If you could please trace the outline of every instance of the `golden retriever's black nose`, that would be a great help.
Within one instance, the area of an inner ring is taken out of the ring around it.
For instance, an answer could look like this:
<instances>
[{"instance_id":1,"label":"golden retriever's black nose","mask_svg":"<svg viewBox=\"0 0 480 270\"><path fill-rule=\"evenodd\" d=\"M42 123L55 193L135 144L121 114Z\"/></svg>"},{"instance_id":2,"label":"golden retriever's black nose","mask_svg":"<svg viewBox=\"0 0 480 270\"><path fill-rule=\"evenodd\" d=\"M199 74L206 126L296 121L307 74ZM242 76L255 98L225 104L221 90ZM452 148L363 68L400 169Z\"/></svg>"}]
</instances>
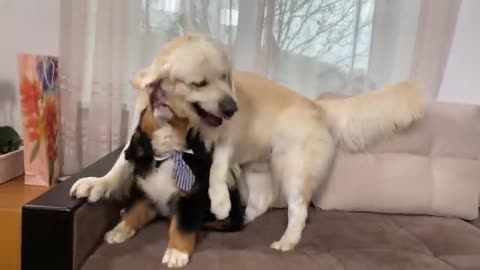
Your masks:
<instances>
[{"instance_id":1,"label":"golden retriever's black nose","mask_svg":"<svg viewBox=\"0 0 480 270\"><path fill-rule=\"evenodd\" d=\"M229 96L224 98L220 101L219 106L220 110L224 117L228 119L234 115L238 109L237 105L235 101L232 97Z\"/></svg>"}]
</instances>

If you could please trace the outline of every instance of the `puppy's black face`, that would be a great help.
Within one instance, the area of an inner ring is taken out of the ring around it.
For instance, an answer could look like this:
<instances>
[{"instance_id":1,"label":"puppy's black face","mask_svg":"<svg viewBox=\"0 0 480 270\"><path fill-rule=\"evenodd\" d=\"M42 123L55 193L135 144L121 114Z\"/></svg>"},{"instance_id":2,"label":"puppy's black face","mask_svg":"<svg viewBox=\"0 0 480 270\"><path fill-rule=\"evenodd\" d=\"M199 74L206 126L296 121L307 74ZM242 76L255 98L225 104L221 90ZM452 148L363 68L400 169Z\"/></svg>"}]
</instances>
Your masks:
<instances>
[{"instance_id":1,"label":"puppy's black face","mask_svg":"<svg viewBox=\"0 0 480 270\"><path fill-rule=\"evenodd\" d=\"M145 176L149 171L153 162L154 158L154 153L152 145L151 140L148 135L139 128L137 128L130 141L128 148L124 151L125 159L130 162L134 165L134 174Z\"/></svg>"}]
</instances>

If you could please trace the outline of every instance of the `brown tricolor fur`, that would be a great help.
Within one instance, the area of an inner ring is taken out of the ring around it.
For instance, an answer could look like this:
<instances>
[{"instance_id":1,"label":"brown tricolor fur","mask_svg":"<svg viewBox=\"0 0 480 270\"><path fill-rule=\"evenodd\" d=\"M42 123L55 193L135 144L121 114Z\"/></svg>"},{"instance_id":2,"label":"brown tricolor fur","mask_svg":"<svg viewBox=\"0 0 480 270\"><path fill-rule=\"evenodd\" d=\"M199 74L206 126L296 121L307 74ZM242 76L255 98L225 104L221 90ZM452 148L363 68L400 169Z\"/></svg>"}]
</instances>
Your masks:
<instances>
[{"instance_id":1,"label":"brown tricolor fur","mask_svg":"<svg viewBox=\"0 0 480 270\"><path fill-rule=\"evenodd\" d=\"M153 108L149 105L146 109L146 110L141 119L140 124L142 130L143 130L151 139L153 134L158 128L158 127L155 122L153 114ZM182 138L185 138L187 133L188 127L188 120L177 117L174 117L169 123L177 132L178 136Z\"/></svg>"},{"instance_id":2,"label":"brown tricolor fur","mask_svg":"<svg viewBox=\"0 0 480 270\"><path fill-rule=\"evenodd\" d=\"M156 209L147 198L141 198L134 202L132 206L128 208L122 217L122 221L130 230L137 231L153 220L157 215ZM189 254L193 251L195 245L196 233L194 232L181 232L178 227L175 217L172 217L169 232L169 248L174 248L181 252L185 252ZM158 128L155 122L153 114L153 108L149 105L146 109L140 121L140 128L152 139L153 134ZM188 120L174 117L169 123L177 133L180 138L185 138L187 134L188 124ZM183 195L180 191L177 196Z\"/></svg>"},{"instance_id":3,"label":"brown tricolor fur","mask_svg":"<svg viewBox=\"0 0 480 270\"><path fill-rule=\"evenodd\" d=\"M180 230L177 221L176 217L174 216L171 221L169 229L169 239L168 248L172 249L172 248L182 252L188 253L189 255L193 252L195 245L197 236L197 232L185 232Z\"/></svg>"},{"instance_id":4,"label":"brown tricolor fur","mask_svg":"<svg viewBox=\"0 0 480 270\"><path fill-rule=\"evenodd\" d=\"M139 230L154 219L157 215L155 207L150 204L149 200L143 198L136 201L133 206L126 211L122 218L126 226L135 231Z\"/></svg>"},{"instance_id":5,"label":"brown tricolor fur","mask_svg":"<svg viewBox=\"0 0 480 270\"><path fill-rule=\"evenodd\" d=\"M140 199L135 202L133 206L126 211L122 218L122 220L124 223L130 230L137 231L152 221L157 215L155 207L146 199ZM179 251L187 253L190 255L193 251L195 246L197 234L196 232L184 232L180 230L176 220L176 217L172 217L170 224L169 231L169 237L168 248L173 248Z\"/></svg>"}]
</instances>

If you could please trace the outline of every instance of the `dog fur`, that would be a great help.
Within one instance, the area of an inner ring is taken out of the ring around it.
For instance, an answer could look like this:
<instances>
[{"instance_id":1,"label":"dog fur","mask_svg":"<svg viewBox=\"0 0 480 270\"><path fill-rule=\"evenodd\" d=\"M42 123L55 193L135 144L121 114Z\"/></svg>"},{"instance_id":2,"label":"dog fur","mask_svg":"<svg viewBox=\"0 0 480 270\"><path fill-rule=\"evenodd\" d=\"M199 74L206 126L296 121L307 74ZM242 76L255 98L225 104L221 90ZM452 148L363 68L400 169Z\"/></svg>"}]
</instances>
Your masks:
<instances>
[{"instance_id":1,"label":"dog fur","mask_svg":"<svg viewBox=\"0 0 480 270\"><path fill-rule=\"evenodd\" d=\"M209 195L212 201L211 210L219 220L227 217L231 207L226 179L230 167L239 165L241 169L241 180L244 184L242 195L247 202L246 219L249 223L262 214L270 207L284 203L288 208L288 225L281 238L271 244L271 248L283 251L290 250L300 241L312 195L325 178L339 146L352 151L360 151L373 142L395 132L407 128L410 124L423 116L425 104L420 92L413 83L405 82L383 89L344 99L312 101L287 88L262 77L248 72L233 71L225 51L211 39L198 34L191 34L176 39L165 46L150 65L137 73L132 81L137 88L142 89L158 85L167 92L169 105L178 115L189 119L190 124L200 132L210 146L216 145L211 169ZM121 157L105 177L80 179L72 188L71 193L78 197L88 197L90 201L96 201L118 187L121 178L129 174ZM227 98L234 99L238 110L233 116L224 114L220 105ZM213 127L205 116L205 112L209 113L208 117L220 118L220 125ZM144 97L140 93L136 104L143 104Z\"/></svg>"},{"instance_id":2,"label":"dog fur","mask_svg":"<svg viewBox=\"0 0 480 270\"><path fill-rule=\"evenodd\" d=\"M209 178L209 172L212 161L212 152L207 150L199 134L191 131L187 133L187 121L175 116L164 107L154 109L150 104L141 114L140 123L131 139L128 147L124 152L125 159L133 166L133 173L134 181L132 187L131 198L133 205L127 208L118 225L105 235L105 241L111 244L123 242L130 238L140 229L159 215L171 218L169 233L169 243L164 255L162 262L169 267L181 267L187 264L195 246L198 233L202 230L225 232L240 231L244 226L244 214L238 190L234 187L229 191L232 205L228 220L216 220L210 212L210 201L208 196ZM193 153L183 153L182 158L195 175L195 182L189 191L179 190L174 174L174 161L168 155L175 151L182 152L186 149L190 149ZM154 150L152 143L152 136L161 141ZM167 154L166 159L160 161L155 159L155 155L164 156Z\"/></svg>"}]
</instances>

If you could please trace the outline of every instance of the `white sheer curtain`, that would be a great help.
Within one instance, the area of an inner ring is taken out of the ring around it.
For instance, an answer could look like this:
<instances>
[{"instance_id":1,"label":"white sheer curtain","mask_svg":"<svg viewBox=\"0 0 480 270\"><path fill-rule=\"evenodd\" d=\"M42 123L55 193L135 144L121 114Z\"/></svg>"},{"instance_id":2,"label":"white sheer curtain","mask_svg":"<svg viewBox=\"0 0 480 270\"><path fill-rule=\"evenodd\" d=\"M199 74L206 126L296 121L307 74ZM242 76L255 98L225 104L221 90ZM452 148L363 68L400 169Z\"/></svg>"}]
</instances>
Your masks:
<instances>
[{"instance_id":1,"label":"white sheer curtain","mask_svg":"<svg viewBox=\"0 0 480 270\"><path fill-rule=\"evenodd\" d=\"M170 39L189 31L199 31L209 34L222 41L228 46L236 68L258 72L313 99L327 90L353 94L378 87L401 79L412 78L424 85L432 96L436 95L449 49L458 11L461 0L420 0L402 1L380 0L124 0L61 0L61 40L60 49L61 81L62 157L64 174L69 174L77 171L126 142L131 111L136 93L127 83L136 69L149 63L159 47Z\"/></svg>"},{"instance_id":2,"label":"white sheer curtain","mask_svg":"<svg viewBox=\"0 0 480 270\"><path fill-rule=\"evenodd\" d=\"M148 28L157 35L169 34L178 35L190 30L195 30L208 33L221 40L231 48L231 53L237 68L261 73L276 81L285 84L307 96L314 97L321 89L342 91L357 92L373 84L366 77L372 27L372 17L375 5L375 0L275 0L185 1L171 0L159 1L143 1L148 11Z\"/></svg>"},{"instance_id":3,"label":"white sheer curtain","mask_svg":"<svg viewBox=\"0 0 480 270\"><path fill-rule=\"evenodd\" d=\"M143 14L140 6L135 1L123 0L88 0L82 1L67 0L60 1L61 9L60 65L61 108L61 157L63 173L68 174L75 173L124 143L126 139L130 108L135 98L135 93L130 87L128 82L134 70L142 64L142 51L141 44L147 44L142 39L140 30Z\"/></svg>"}]
</instances>

